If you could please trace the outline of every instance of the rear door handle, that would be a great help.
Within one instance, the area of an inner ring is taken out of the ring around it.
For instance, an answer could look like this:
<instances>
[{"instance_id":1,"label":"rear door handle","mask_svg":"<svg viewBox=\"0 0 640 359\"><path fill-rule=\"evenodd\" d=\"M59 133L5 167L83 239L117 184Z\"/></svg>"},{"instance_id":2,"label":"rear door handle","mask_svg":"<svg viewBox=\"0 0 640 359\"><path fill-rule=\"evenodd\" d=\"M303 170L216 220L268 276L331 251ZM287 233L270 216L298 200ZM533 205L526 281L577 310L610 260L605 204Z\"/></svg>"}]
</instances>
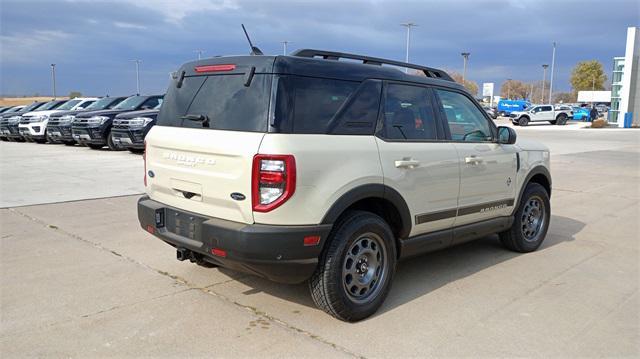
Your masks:
<instances>
[{"instance_id":1,"label":"rear door handle","mask_svg":"<svg viewBox=\"0 0 640 359\"><path fill-rule=\"evenodd\" d=\"M477 165L483 163L483 159L474 155L466 157L465 158L465 163L468 164L473 165Z\"/></svg>"},{"instance_id":2,"label":"rear door handle","mask_svg":"<svg viewBox=\"0 0 640 359\"><path fill-rule=\"evenodd\" d=\"M395 163L395 167L398 168L407 168L412 169L420 165L420 161L411 159L409 158L404 158L401 160L396 160Z\"/></svg>"}]
</instances>

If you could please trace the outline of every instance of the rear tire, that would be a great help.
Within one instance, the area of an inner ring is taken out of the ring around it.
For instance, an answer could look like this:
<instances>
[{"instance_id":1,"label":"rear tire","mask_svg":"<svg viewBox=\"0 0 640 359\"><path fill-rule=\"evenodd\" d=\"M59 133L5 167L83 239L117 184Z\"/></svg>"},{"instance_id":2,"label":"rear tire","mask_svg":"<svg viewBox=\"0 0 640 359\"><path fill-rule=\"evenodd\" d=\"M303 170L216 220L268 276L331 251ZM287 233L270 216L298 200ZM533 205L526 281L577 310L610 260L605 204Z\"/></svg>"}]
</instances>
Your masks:
<instances>
[{"instance_id":1,"label":"rear tire","mask_svg":"<svg viewBox=\"0 0 640 359\"><path fill-rule=\"evenodd\" d=\"M556 120L557 120L557 125L565 125L567 121L567 117L568 118L566 114L563 113L559 115Z\"/></svg>"},{"instance_id":2,"label":"rear tire","mask_svg":"<svg viewBox=\"0 0 640 359\"><path fill-rule=\"evenodd\" d=\"M550 216L550 203L548 194L545 188L541 185L537 183L528 183L521 198L519 205L514 215L514 221L510 229L499 234L500 239L504 246L513 251L524 253L535 251L541 245L545 238L549 226Z\"/></svg>"},{"instance_id":3,"label":"rear tire","mask_svg":"<svg viewBox=\"0 0 640 359\"><path fill-rule=\"evenodd\" d=\"M92 144L87 144L88 147L92 149L97 150L101 149L105 146L104 145Z\"/></svg>"},{"instance_id":4,"label":"rear tire","mask_svg":"<svg viewBox=\"0 0 640 359\"><path fill-rule=\"evenodd\" d=\"M352 211L347 213L336 224L329 237L317 268L309 281L310 292L316 306L333 316L343 321L354 322L364 319L375 313L384 301L390 289L395 270L397 257L394 236L388 224L380 217L372 213L363 211Z\"/></svg>"},{"instance_id":5,"label":"rear tire","mask_svg":"<svg viewBox=\"0 0 640 359\"><path fill-rule=\"evenodd\" d=\"M552 120L554 121L550 121L549 120L550 124L555 125L559 122L556 120Z\"/></svg>"},{"instance_id":6,"label":"rear tire","mask_svg":"<svg viewBox=\"0 0 640 359\"><path fill-rule=\"evenodd\" d=\"M142 154L144 153L144 149L128 148L128 149L131 153L138 154Z\"/></svg>"},{"instance_id":7,"label":"rear tire","mask_svg":"<svg viewBox=\"0 0 640 359\"><path fill-rule=\"evenodd\" d=\"M518 120L518 124L521 126L527 126L529 122L529 119L526 117L522 117Z\"/></svg>"}]
</instances>

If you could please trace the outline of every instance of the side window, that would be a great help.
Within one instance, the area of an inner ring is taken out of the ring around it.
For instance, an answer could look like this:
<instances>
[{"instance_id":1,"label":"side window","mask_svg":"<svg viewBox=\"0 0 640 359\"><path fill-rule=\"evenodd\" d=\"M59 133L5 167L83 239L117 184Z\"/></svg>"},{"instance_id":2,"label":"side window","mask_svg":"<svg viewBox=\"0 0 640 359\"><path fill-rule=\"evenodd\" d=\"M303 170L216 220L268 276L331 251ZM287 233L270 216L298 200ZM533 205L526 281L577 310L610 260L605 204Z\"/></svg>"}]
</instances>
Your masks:
<instances>
[{"instance_id":1,"label":"side window","mask_svg":"<svg viewBox=\"0 0 640 359\"><path fill-rule=\"evenodd\" d=\"M552 111L552 107L550 106L542 106L540 110L541 111Z\"/></svg>"},{"instance_id":2,"label":"side window","mask_svg":"<svg viewBox=\"0 0 640 359\"><path fill-rule=\"evenodd\" d=\"M482 113L480 109L468 98L465 95L455 92L437 89L436 91L441 103L443 112L447 120L451 135L452 140L457 141L467 141L471 142L488 141L492 141L493 137L490 125L487 119Z\"/></svg>"},{"instance_id":3,"label":"side window","mask_svg":"<svg viewBox=\"0 0 640 359\"><path fill-rule=\"evenodd\" d=\"M359 87L360 83L351 81L295 76L280 76L278 86L275 126L285 133L310 134L325 134L332 119L352 93Z\"/></svg>"},{"instance_id":4,"label":"side window","mask_svg":"<svg viewBox=\"0 0 640 359\"><path fill-rule=\"evenodd\" d=\"M80 105L79 109L84 109L86 108L95 102L96 101L87 101Z\"/></svg>"},{"instance_id":5,"label":"side window","mask_svg":"<svg viewBox=\"0 0 640 359\"><path fill-rule=\"evenodd\" d=\"M429 89L423 87L391 83L386 86L385 95L385 102L383 108L383 129L382 134L383 138L393 140L437 140L436 124L434 112L431 103L429 95Z\"/></svg>"},{"instance_id":6,"label":"side window","mask_svg":"<svg viewBox=\"0 0 640 359\"><path fill-rule=\"evenodd\" d=\"M141 106L141 108L145 108L152 109L162 103L162 98L156 97L146 100Z\"/></svg>"}]
</instances>

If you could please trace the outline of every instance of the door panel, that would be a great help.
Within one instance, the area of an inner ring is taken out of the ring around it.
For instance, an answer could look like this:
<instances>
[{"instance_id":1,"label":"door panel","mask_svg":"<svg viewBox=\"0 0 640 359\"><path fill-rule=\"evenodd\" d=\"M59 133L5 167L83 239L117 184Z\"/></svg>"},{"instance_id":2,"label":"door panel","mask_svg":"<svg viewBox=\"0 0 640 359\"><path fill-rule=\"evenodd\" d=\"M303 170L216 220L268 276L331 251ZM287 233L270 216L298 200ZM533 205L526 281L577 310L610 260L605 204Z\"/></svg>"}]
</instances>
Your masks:
<instances>
[{"instance_id":1,"label":"door panel","mask_svg":"<svg viewBox=\"0 0 640 359\"><path fill-rule=\"evenodd\" d=\"M457 226L485 220L509 214L513 208L516 165L515 149L513 145L502 145L495 142L496 133L495 128L482 109L475 104L467 95L459 92L437 89L436 93L440 116L447 123L450 134L459 157L460 173L460 187L457 216L453 225Z\"/></svg>"},{"instance_id":2,"label":"door panel","mask_svg":"<svg viewBox=\"0 0 640 359\"><path fill-rule=\"evenodd\" d=\"M450 228L454 223L458 198L460 169L456 149L452 143L424 142L387 142L381 139L376 138L378 145L384 178L384 184L394 189L402 194L411 212L413 224L410 236L443 229Z\"/></svg>"},{"instance_id":3,"label":"door panel","mask_svg":"<svg viewBox=\"0 0 640 359\"><path fill-rule=\"evenodd\" d=\"M456 226L480 221L496 217L510 215L514 207L516 162L516 151L513 145L503 145L495 143L456 143L455 146L460 156L461 174L461 180L458 215L455 222Z\"/></svg>"},{"instance_id":4,"label":"door panel","mask_svg":"<svg viewBox=\"0 0 640 359\"><path fill-rule=\"evenodd\" d=\"M385 83L381 113L382 127L376 137L384 178L384 183L402 194L411 212L413 225L410 235L412 236L427 232L450 228L455 220L458 196L460 171L456 149L452 143L437 141L445 136L436 120L432 90L426 87L392 83Z\"/></svg>"}]
</instances>

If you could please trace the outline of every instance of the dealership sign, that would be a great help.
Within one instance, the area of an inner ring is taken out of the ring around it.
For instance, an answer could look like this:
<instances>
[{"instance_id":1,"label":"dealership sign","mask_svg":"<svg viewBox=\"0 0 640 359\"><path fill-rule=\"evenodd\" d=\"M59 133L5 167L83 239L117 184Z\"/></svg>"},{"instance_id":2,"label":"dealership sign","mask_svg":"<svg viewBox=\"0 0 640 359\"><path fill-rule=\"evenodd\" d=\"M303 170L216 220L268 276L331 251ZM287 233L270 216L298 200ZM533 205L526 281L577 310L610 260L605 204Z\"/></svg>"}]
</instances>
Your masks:
<instances>
[{"instance_id":1,"label":"dealership sign","mask_svg":"<svg viewBox=\"0 0 640 359\"><path fill-rule=\"evenodd\" d=\"M485 97L491 97L493 96L494 88L494 83L483 83L482 96Z\"/></svg>"}]
</instances>

